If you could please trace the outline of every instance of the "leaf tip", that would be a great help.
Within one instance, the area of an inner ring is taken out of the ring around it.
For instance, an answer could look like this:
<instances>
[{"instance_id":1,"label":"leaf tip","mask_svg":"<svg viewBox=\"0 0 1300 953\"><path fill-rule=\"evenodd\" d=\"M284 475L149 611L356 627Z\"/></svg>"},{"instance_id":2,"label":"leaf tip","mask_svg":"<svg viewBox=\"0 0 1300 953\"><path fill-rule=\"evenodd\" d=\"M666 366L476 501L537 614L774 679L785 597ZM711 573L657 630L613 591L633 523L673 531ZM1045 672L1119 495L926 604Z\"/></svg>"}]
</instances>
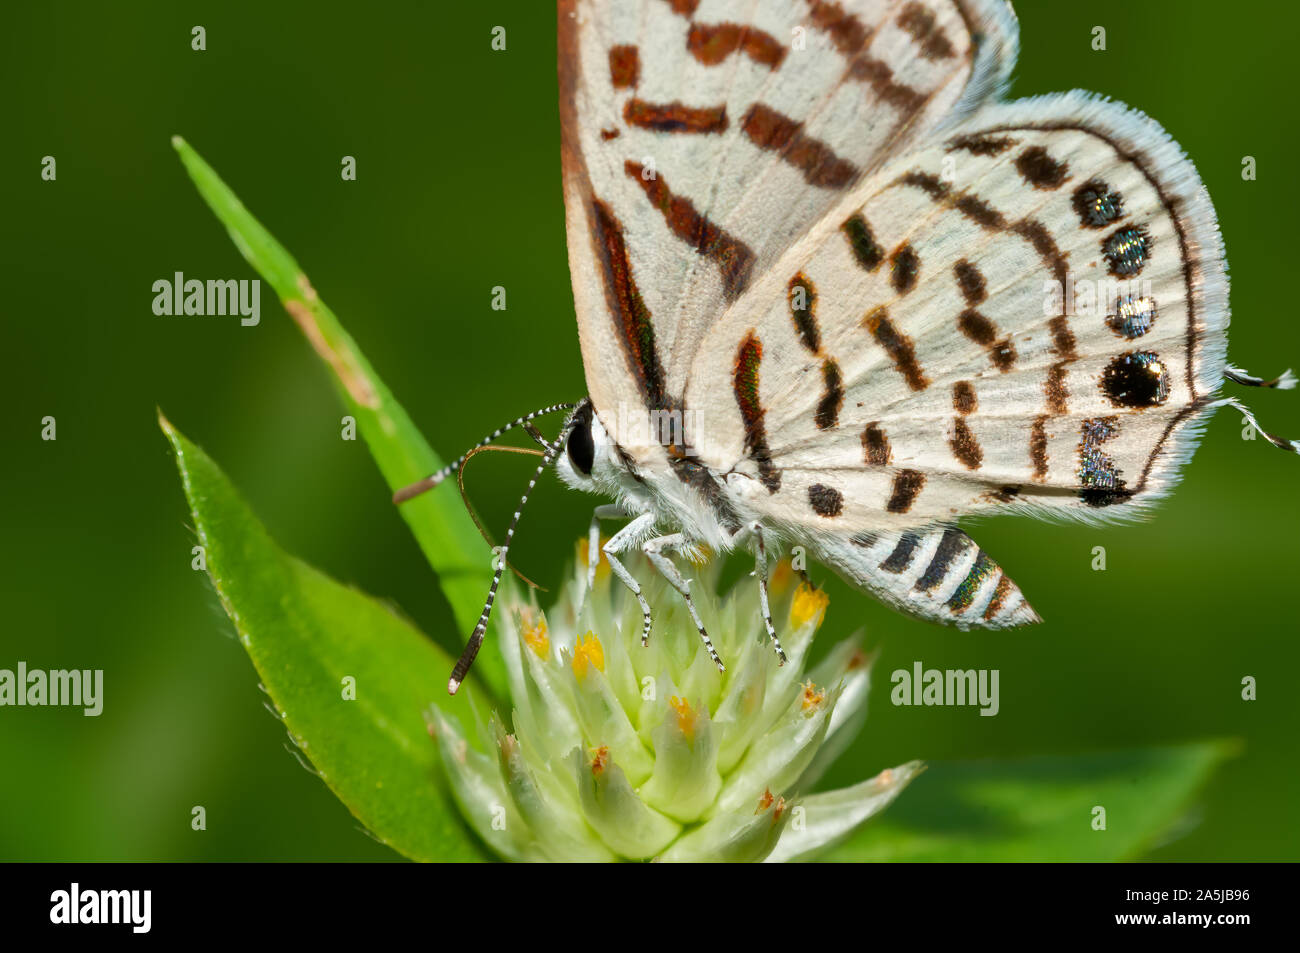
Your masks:
<instances>
[{"instance_id":1,"label":"leaf tip","mask_svg":"<svg viewBox=\"0 0 1300 953\"><path fill-rule=\"evenodd\" d=\"M159 406L156 409L157 418L160 429L170 438L174 436L176 432L175 427L165 415Z\"/></svg>"}]
</instances>

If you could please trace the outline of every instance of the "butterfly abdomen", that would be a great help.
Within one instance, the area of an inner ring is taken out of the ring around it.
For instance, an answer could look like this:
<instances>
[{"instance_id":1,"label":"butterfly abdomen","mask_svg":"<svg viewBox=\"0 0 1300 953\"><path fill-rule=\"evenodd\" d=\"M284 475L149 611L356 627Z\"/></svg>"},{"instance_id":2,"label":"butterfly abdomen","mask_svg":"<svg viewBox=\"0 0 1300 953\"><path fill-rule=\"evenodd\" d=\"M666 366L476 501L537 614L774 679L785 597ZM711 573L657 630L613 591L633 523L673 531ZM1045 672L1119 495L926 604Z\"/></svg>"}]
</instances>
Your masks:
<instances>
[{"instance_id":1,"label":"butterfly abdomen","mask_svg":"<svg viewBox=\"0 0 1300 953\"><path fill-rule=\"evenodd\" d=\"M850 584L869 590L887 604L933 622L965 628L1004 628L1036 623L1041 620L1016 585L981 547L957 528L935 528L883 533L859 533L847 539L824 540L818 544L818 558L837 570Z\"/></svg>"}]
</instances>

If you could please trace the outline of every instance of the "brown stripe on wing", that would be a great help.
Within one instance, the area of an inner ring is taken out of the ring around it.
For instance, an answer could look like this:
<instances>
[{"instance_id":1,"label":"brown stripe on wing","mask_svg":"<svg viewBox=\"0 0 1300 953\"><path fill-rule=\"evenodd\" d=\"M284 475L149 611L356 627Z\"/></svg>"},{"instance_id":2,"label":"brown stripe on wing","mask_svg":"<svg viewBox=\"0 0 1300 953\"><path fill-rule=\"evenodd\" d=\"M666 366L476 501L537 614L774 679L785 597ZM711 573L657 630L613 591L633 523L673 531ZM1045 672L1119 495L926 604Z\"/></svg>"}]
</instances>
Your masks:
<instances>
[{"instance_id":1,"label":"brown stripe on wing","mask_svg":"<svg viewBox=\"0 0 1300 953\"><path fill-rule=\"evenodd\" d=\"M995 324L982 314L971 307L961 312L958 317L958 327L965 336L973 342L985 347L992 345L997 337L997 329Z\"/></svg>"},{"instance_id":2,"label":"brown stripe on wing","mask_svg":"<svg viewBox=\"0 0 1300 953\"><path fill-rule=\"evenodd\" d=\"M636 86L639 78L639 56L637 47L633 45L617 45L610 48L608 55L611 78L611 82L614 88L628 88Z\"/></svg>"},{"instance_id":3,"label":"brown stripe on wing","mask_svg":"<svg viewBox=\"0 0 1300 953\"><path fill-rule=\"evenodd\" d=\"M915 348L910 338L898 331L889 318L886 309L882 306L877 306L863 319L862 324L893 360L895 369L903 376L912 390L921 391L929 387L929 382L916 359Z\"/></svg>"},{"instance_id":4,"label":"brown stripe on wing","mask_svg":"<svg viewBox=\"0 0 1300 953\"><path fill-rule=\"evenodd\" d=\"M963 150L977 156L986 157L996 156L1017 144L1016 140L1006 137L991 137L983 135L962 135L947 141L947 151Z\"/></svg>"},{"instance_id":5,"label":"brown stripe on wing","mask_svg":"<svg viewBox=\"0 0 1300 953\"><path fill-rule=\"evenodd\" d=\"M954 432L950 440L950 446L955 457L970 470L978 470L982 465L982 449L970 428L963 417L959 416L954 418Z\"/></svg>"},{"instance_id":6,"label":"brown stripe on wing","mask_svg":"<svg viewBox=\"0 0 1300 953\"><path fill-rule=\"evenodd\" d=\"M698 61L706 65L717 65L737 51L742 52L756 63L775 69L779 67L786 55L786 47L773 36L757 28L730 23L712 24L692 24L687 39L687 48Z\"/></svg>"},{"instance_id":7,"label":"brown stripe on wing","mask_svg":"<svg viewBox=\"0 0 1300 953\"><path fill-rule=\"evenodd\" d=\"M905 242L895 249L890 258L891 270L890 280L895 291L900 295L908 293L915 287L920 263L919 257L912 246Z\"/></svg>"},{"instance_id":8,"label":"brown stripe on wing","mask_svg":"<svg viewBox=\"0 0 1300 953\"><path fill-rule=\"evenodd\" d=\"M967 194L961 194L953 202L953 207L963 214L972 221L984 228L1000 230L1006 227L1005 220L1001 213L994 209L979 197Z\"/></svg>"},{"instance_id":9,"label":"brown stripe on wing","mask_svg":"<svg viewBox=\"0 0 1300 953\"><path fill-rule=\"evenodd\" d=\"M954 273L960 290L967 304L973 307L981 303L987 298L986 281L981 271L967 260L963 259L954 265Z\"/></svg>"},{"instance_id":10,"label":"brown stripe on wing","mask_svg":"<svg viewBox=\"0 0 1300 953\"><path fill-rule=\"evenodd\" d=\"M841 188L851 183L860 172L854 164L836 155L830 147L820 140L803 134L803 124L761 103L754 103L742 118L742 129L751 141L761 149L777 152L781 160L799 170L808 184L824 188Z\"/></svg>"},{"instance_id":11,"label":"brown stripe on wing","mask_svg":"<svg viewBox=\"0 0 1300 953\"><path fill-rule=\"evenodd\" d=\"M814 26L827 33L836 49L846 56L853 56L863 48L871 34L864 24L851 14L847 13L840 4L829 0L809 0L810 16Z\"/></svg>"},{"instance_id":12,"label":"brown stripe on wing","mask_svg":"<svg viewBox=\"0 0 1300 953\"><path fill-rule=\"evenodd\" d=\"M864 53L855 57L850 63L849 76L869 84L876 96L907 116L917 112L924 106L928 98L925 94L905 84L898 82L894 77L893 70L885 63Z\"/></svg>"},{"instance_id":13,"label":"brown stripe on wing","mask_svg":"<svg viewBox=\"0 0 1300 953\"><path fill-rule=\"evenodd\" d=\"M935 175L919 170L912 170L899 177L895 182L896 185L904 185L922 190L936 201L946 200L951 190L950 186Z\"/></svg>"},{"instance_id":14,"label":"brown stripe on wing","mask_svg":"<svg viewBox=\"0 0 1300 953\"><path fill-rule=\"evenodd\" d=\"M655 174L651 179L644 176L644 166L628 159L625 163L625 173L638 182L653 206L661 213L669 227L678 238L693 246L698 253L714 261L720 270L724 295L729 302L738 298L748 285L755 258L748 246L712 223L698 212L689 199L673 194L661 175Z\"/></svg>"},{"instance_id":15,"label":"brown stripe on wing","mask_svg":"<svg viewBox=\"0 0 1300 953\"><path fill-rule=\"evenodd\" d=\"M811 281L804 273L800 272L791 279L788 288L791 318L801 342L807 350L815 354L820 350L820 334L815 313L815 306L817 297L815 287Z\"/></svg>"},{"instance_id":16,"label":"brown stripe on wing","mask_svg":"<svg viewBox=\"0 0 1300 953\"><path fill-rule=\"evenodd\" d=\"M1046 424L1049 418L1044 415L1036 418L1031 429L1029 448L1030 457L1033 468L1033 479L1040 482L1045 481L1048 471L1048 441L1046 431Z\"/></svg>"},{"instance_id":17,"label":"brown stripe on wing","mask_svg":"<svg viewBox=\"0 0 1300 953\"><path fill-rule=\"evenodd\" d=\"M891 513L907 513L926 482L926 476L920 471L908 469L903 469L896 474L893 482L890 498L887 503L886 510Z\"/></svg>"},{"instance_id":18,"label":"brown stripe on wing","mask_svg":"<svg viewBox=\"0 0 1300 953\"><path fill-rule=\"evenodd\" d=\"M978 399L973 386L970 381L963 380L956 382L953 386L953 400L954 408L959 414L967 415L978 410Z\"/></svg>"},{"instance_id":19,"label":"brown stripe on wing","mask_svg":"<svg viewBox=\"0 0 1300 953\"><path fill-rule=\"evenodd\" d=\"M740 411L745 432L745 450L758 465L760 482L772 493L776 493L781 484L781 473L773 464L765 430L765 411L760 402L759 393L760 367L762 359L762 344L752 328L742 341L736 356L733 373L733 392Z\"/></svg>"},{"instance_id":20,"label":"brown stripe on wing","mask_svg":"<svg viewBox=\"0 0 1300 953\"><path fill-rule=\"evenodd\" d=\"M1067 413L1069 393L1066 383L1066 373L1068 362L1064 361L1052 365L1049 369L1044 385L1044 391L1049 412L1054 415L1062 415Z\"/></svg>"},{"instance_id":21,"label":"brown stripe on wing","mask_svg":"<svg viewBox=\"0 0 1300 953\"><path fill-rule=\"evenodd\" d=\"M713 107L689 107L676 100L668 104L652 103L633 97L625 105L623 113L625 121L631 125L658 132L700 134L721 133L728 128L725 104Z\"/></svg>"},{"instance_id":22,"label":"brown stripe on wing","mask_svg":"<svg viewBox=\"0 0 1300 953\"><path fill-rule=\"evenodd\" d=\"M896 20L897 25L910 34L920 47L922 56L929 61L952 58L956 55L954 47L937 23L934 13L922 3L913 1L906 4Z\"/></svg>"},{"instance_id":23,"label":"brown stripe on wing","mask_svg":"<svg viewBox=\"0 0 1300 953\"><path fill-rule=\"evenodd\" d=\"M698 7L700 0L666 0L673 12L685 17L689 17L693 15Z\"/></svg>"},{"instance_id":24,"label":"brown stripe on wing","mask_svg":"<svg viewBox=\"0 0 1300 953\"><path fill-rule=\"evenodd\" d=\"M599 261L604 273L611 314L630 368L637 382L646 406L652 408L664 407L665 378L657 353L653 321L634 279L621 225L605 202L596 199L591 203Z\"/></svg>"},{"instance_id":25,"label":"brown stripe on wing","mask_svg":"<svg viewBox=\"0 0 1300 953\"><path fill-rule=\"evenodd\" d=\"M853 214L840 227L846 236L855 258L861 267L869 271L875 271L880 265L884 257L883 249L876 243L869 226L862 214L858 212Z\"/></svg>"},{"instance_id":26,"label":"brown stripe on wing","mask_svg":"<svg viewBox=\"0 0 1300 953\"><path fill-rule=\"evenodd\" d=\"M838 415L845 398L845 392L841 373L837 363L831 359L826 359L823 364L824 393L818 404L815 416L815 423L818 429L824 430L834 428L838 423Z\"/></svg>"},{"instance_id":27,"label":"brown stripe on wing","mask_svg":"<svg viewBox=\"0 0 1300 953\"><path fill-rule=\"evenodd\" d=\"M861 438L864 451L864 459L867 464L873 466L886 466L892 461L892 451L887 435L880 427L878 422L873 422L866 425Z\"/></svg>"}]
</instances>

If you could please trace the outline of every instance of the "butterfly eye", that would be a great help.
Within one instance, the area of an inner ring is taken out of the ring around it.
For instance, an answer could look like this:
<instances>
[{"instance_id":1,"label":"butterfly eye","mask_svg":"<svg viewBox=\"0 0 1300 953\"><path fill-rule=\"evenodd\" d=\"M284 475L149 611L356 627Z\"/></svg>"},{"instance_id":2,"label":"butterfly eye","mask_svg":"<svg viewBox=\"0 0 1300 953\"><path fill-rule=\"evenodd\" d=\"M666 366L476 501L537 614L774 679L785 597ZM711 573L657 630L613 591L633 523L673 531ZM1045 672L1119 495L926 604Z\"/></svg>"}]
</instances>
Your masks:
<instances>
[{"instance_id":1,"label":"butterfly eye","mask_svg":"<svg viewBox=\"0 0 1300 953\"><path fill-rule=\"evenodd\" d=\"M595 447L592 432L592 418L589 405L580 412L569 435L567 443L567 454L571 463L577 471L585 476L590 476L594 462Z\"/></svg>"}]
</instances>

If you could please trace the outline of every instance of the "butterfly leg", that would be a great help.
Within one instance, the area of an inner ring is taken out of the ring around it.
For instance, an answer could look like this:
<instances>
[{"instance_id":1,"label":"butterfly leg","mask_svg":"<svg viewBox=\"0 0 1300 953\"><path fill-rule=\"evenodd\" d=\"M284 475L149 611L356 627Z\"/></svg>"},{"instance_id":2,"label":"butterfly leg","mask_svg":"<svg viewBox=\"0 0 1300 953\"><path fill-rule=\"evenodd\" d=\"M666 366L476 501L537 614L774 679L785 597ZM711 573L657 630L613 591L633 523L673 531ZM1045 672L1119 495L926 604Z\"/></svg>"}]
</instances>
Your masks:
<instances>
[{"instance_id":1,"label":"butterfly leg","mask_svg":"<svg viewBox=\"0 0 1300 953\"><path fill-rule=\"evenodd\" d=\"M600 520L605 519L627 518L629 514L620 506L616 504L604 504L595 507L589 529L587 556L588 563L587 584L584 600L594 589L597 568L599 560L599 554Z\"/></svg>"},{"instance_id":2,"label":"butterfly leg","mask_svg":"<svg viewBox=\"0 0 1300 953\"><path fill-rule=\"evenodd\" d=\"M611 537L602 549L613 572L636 597L643 612L643 630L641 640L643 646L647 644L652 621L650 608L639 584L618 558L617 554L631 547L636 541L653 527L654 515L648 513L638 516Z\"/></svg>"},{"instance_id":3,"label":"butterfly leg","mask_svg":"<svg viewBox=\"0 0 1300 953\"><path fill-rule=\"evenodd\" d=\"M651 538L642 545L643 551L653 564L670 584L681 594L707 651L720 672L725 672L725 666L716 651L701 619L689 591L689 583L682 575L662 551L681 547L686 541L686 537L680 533Z\"/></svg>"},{"instance_id":4,"label":"butterfly leg","mask_svg":"<svg viewBox=\"0 0 1300 953\"><path fill-rule=\"evenodd\" d=\"M768 593L768 575L766 545L763 538L761 524L756 522L749 525L749 531L754 535L756 567L753 574L757 577L761 610L767 633L782 666L786 663L787 657L776 634L771 615Z\"/></svg>"}]
</instances>

